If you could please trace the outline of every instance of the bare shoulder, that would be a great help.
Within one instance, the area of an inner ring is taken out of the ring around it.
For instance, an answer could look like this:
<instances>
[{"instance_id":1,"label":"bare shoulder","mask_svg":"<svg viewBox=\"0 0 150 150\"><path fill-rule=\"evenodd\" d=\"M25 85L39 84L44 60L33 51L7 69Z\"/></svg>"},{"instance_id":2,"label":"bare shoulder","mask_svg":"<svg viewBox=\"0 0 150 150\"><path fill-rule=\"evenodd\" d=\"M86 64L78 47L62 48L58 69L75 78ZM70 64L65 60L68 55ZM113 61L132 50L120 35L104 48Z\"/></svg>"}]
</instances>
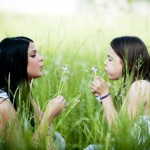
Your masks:
<instances>
[{"instance_id":1,"label":"bare shoulder","mask_svg":"<svg viewBox=\"0 0 150 150\"><path fill-rule=\"evenodd\" d=\"M133 82L129 90L129 96L133 98L134 99L138 99L143 101L144 102L149 101L150 97L150 82L145 80L139 80L134 82Z\"/></svg>"},{"instance_id":2,"label":"bare shoulder","mask_svg":"<svg viewBox=\"0 0 150 150\"><path fill-rule=\"evenodd\" d=\"M130 90L140 90L142 93L142 91L145 92L143 91L147 92L146 91L150 92L150 82L146 80L140 80L133 82L130 88Z\"/></svg>"},{"instance_id":3,"label":"bare shoulder","mask_svg":"<svg viewBox=\"0 0 150 150\"><path fill-rule=\"evenodd\" d=\"M3 98L0 98L0 115L1 119L6 121L10 119L15 117L16 112L13 106L8 100L4 100Z\"/></svg>"}]
</instances>

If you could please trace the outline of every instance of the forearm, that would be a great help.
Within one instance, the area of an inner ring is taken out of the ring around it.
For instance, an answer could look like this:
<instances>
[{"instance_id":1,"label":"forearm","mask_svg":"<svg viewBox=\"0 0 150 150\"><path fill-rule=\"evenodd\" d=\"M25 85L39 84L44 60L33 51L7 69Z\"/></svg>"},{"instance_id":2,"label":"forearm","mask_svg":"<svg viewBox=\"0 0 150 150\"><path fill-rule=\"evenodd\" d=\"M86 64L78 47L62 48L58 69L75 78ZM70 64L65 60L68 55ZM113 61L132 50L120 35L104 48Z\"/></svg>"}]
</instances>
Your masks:
<instances>
[{"instance_id":1,"label":"forearm","mask_svg":"<svg viewBox=\"0 0 150 150\"><path fill-rule=\"evenodd\" d=\"M52 123L51 125L43 124L45 125L41 124L37 130L34 135L35 145L36 143L38 147L39 144L44 146L46 150L52 150L56 149L53 147L55 146L53 136L54 135L53 132L52 125L51 127Z\"/></svg>"},{"instance_id":2,"label":"forearm","mask_svg":"<svg viewBox=\"0 0 150 150\"><path fill-rule=\"evenodd\" d=\"M39 126L36 133L36 137L40 136L44 136L48 134L50 135L52 133L48 133L50 125L55 117L60 114L60 113L64 107L65 105L65 101L63 97L62 96L58 96L54 99L49 101L40 121Z\"/></svg>"},{"instance_id":3,"label":"forearm","mask_svg":"<svg viewBox=\"0 0 150 150\"><path fill-rule=\"evenodd\" d=\"M40 122L39 126L34 134L34 137L35 143L40 144L44 142L45 143L46 141L46 150L51 150L55 148L53 148L54 146L53 135L53 131L52 122L53 118L52 116L50 120L48 120L47 118L45 114L44 114ZM50 121L50 124L49 122Z\"/></svg>"},{"instance_id":4,"label":"forearm","mask_svg":"<svg viewBox=\"0 0 150 150\"><path fill-rule=\"evenodd\" d=\"M48 117L48 114L44 113L42 117L37 131L38 131L38 134L43 135L43 134L47 134L50 126L53 120L53 116L51 112L51 116L50 113Z\"/></svg>"},{"instance_id":5,"label":"forearm","mask_svg":"<svg viewBox=\"0 0 150 150\"><path fill-rule=\"evenodd\" d=\"M108 123L109 124L113 123L111 122L113 121L117 118L118 114L114 106L111 96L110 96L106 97L106 98L102 100L103 107L105 116Z\"/></svg>"}]
</instances>

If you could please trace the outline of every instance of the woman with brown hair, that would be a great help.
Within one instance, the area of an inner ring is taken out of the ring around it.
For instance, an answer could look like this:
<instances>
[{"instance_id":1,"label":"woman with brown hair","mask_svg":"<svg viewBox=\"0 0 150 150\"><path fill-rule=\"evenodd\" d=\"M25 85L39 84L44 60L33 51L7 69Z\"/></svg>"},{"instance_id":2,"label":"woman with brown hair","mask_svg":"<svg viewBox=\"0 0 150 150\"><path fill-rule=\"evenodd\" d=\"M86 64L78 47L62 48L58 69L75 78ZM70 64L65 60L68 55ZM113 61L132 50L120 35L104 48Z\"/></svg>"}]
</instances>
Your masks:
<instances>
[{"instance_id":1,"label":"woman with brown hair","mask_svg":"<svg viewBox=\"0 0 150 150\"><path fill-rule=\"evenodd\" d=\"M93 80L91 84L91 92L102 105L104 114L109 125L113 128L113 123L117 122L119 116L118 116L121 112L125 113L129 120L131 119L135 120L139 115L142 122L146 121L150 124L149 114L150 116L150 57L147 48L144 43L140 38L133 36L124 36L115 38L111 41L110 46L108 50L107 58L105 61L105 70L106 74L110 80L122 80L122 89L125 97L122 101L122 105L119 112L117 110L114 104L113 98L111 95L109 87L105 80L103 78L96 76ZM102 149L103 145L90 145L84 150L97 150ZM118 92L117 98L120 96Z\"/></svg>"}]
</instances>

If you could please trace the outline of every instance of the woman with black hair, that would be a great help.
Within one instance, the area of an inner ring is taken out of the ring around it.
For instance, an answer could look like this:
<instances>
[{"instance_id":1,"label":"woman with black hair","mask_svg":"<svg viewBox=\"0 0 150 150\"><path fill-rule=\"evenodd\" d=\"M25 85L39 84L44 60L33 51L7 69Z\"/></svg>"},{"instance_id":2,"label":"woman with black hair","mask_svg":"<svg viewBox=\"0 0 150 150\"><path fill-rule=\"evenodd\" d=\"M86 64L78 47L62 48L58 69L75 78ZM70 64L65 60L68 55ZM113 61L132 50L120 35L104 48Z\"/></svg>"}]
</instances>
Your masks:
<instances>
[{"instance_id":1,"label":"woman with black hair","mask_svg":"<svg viewBox=\"0 0 150 150\"><path fill-rule=\"evenodd\" d=\"M16 117L21 116L26 121L25 125L28 121L34 129L35 118L34 120L35 114L39 120L39 127L35 133L34 137L41 136L41 137L49 134L49 126L52 122L55 117L62 111L66 104L65 100L63 96L58 96L52 100L49 101L46 107L45 112L42 113L40 109L32 98L31 95L30 86L31 80L42 76L43 62L43 56L39 55L36 47L33 41L26 37L13 37L11 38L6 38L1 41L0 46L0 131L1 133L5 132L5 127L11 122L16 122Z\"/></svg>"}]
</instances>

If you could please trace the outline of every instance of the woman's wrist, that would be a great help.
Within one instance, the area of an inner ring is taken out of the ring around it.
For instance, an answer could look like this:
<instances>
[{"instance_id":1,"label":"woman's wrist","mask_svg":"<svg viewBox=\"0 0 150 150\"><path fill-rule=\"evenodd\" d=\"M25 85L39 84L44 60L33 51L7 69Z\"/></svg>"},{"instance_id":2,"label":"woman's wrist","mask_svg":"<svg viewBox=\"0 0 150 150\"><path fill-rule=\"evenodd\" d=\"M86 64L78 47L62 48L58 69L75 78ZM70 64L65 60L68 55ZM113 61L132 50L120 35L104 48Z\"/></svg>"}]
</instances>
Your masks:
<instances>
[{"instance_id":1,"label":"woman's wrist","mask_svg":"<svg viewBox=\"0 0 150 150\"><path fill-rule=\"evenodd\" d=\"M41 124L46 124L44 123L48 124L46 123L50 124L52 121L54 117L53 116L52 112L44 112L42 117L41 120Z\"/></svg>"},{"instance_id":2,"label":"woman's wrist","mask_svg":"<svg viewBox=\"0 0 150 150\"><path fill-rule=\"evenodd\" d=\"M104 96L105 97L108 93L109 95L109 90L104 92L100 94L99 95L101 99L102 97L102 100Z\"/></svg>"},{"instance_id":3,"label":"woman's wrist","mask_svg":"<svg viewBox=\"0 0 150 150\"><path fill-rule=\"evenodd\" d=\"M101 96L100 97L101 101L102 100L106 98L111 94L109 92L105 94Z\"/></svg>"},{"instance_id":4,"label":"woman's wrist","mask_svg":"<svg viewBox=\"0 0 150 150\"><path fill-rule=\"evenodd\" d=\"M110 94L111 93L107 93L102 96L96 96L96 100L102 104L103 99L107 98Z\"/></svg>"}]
</instances>

